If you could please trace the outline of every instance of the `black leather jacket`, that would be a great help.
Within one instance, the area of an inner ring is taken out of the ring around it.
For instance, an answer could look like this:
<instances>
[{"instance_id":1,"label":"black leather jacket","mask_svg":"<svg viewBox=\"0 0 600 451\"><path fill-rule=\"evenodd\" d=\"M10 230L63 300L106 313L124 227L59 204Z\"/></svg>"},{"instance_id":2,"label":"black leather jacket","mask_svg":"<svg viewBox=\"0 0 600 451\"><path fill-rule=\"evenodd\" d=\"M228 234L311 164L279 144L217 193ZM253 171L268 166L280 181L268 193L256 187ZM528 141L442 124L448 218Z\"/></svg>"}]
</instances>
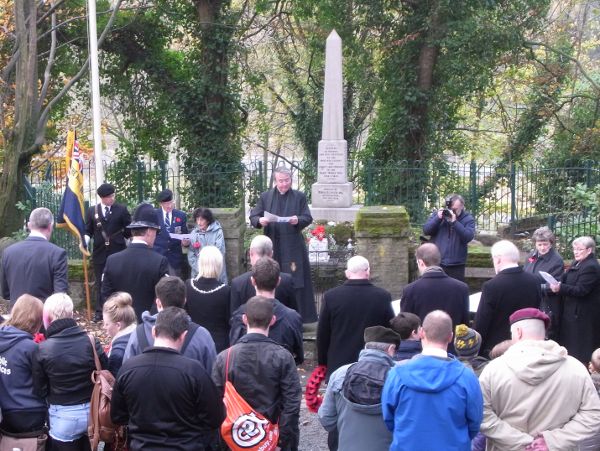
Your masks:
<instances>
[{"instance_id":1,"label":"black leather jacket","mask_svg":"<svg viewBox=\"0 0 600 451\"><path fill-rule=\"evenodd\" d=\"M243 336L231 349L228 377L238 392L254 409L262 414L272 422L278 422L280 429L279 447L285 451L298 449L299 435L299 416L302 391L297 370L292 356L289 351L271 339L261 334L253 333ZM225 372L228 350L224 350L217 357L213 370L212 377L218 389L223 393L225 382Z\"/></svg>"},{"instance_id":2,"label":"black leather jacket","mask_svg":"<svg viewBox=\"0 0 600 451\"><path fill-rule=\"evenodd\" d=\"M77 324L73 318L58 319L51 323L46 332L47 339L40 344L33 362L33 374L34 390L39 396L47 398L50 404L63 405L75 405L89 402L93 388L91 374L95 367L93 352L89 337ZM96 340L96 348L102 367L107 368L107 359L98 340Z\"/></svg>"}]
</instances>

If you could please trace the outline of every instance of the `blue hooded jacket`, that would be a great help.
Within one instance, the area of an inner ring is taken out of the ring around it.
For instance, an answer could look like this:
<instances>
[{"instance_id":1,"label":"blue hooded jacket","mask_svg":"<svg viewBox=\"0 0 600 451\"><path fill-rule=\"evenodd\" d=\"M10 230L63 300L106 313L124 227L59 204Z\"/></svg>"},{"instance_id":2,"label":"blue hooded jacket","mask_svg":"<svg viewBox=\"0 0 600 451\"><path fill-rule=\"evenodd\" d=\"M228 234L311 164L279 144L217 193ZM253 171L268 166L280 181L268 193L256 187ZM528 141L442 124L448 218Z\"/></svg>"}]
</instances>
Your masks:
<instances>
[{"instance_id":1,"label":"blue hooded jacket","mask_svg":"<svg viewBox=\"0 0 600 451\"><path fill-rule=\"evenodd\" d=\"M2 326L0 330L0 407L3 412L28 410L33 411L42 411L46 409L46 403L44 399L35 395L33 390L32 367L32 360L38 346L33 340L32 335L13 326Z\"/></svg>"},{"instance_id":2,"label":"blue hooded jacket","mask_svg":"<svg viewBox=\"0 0 600 451\"><path fill-rule=\"evenodd\" d=\"M389 430L393 431L393 440L390 450L449 451L470 451L472 438L478 433L483 416L483 399L478 380L473 372L460 362L451 356L447 359L425 355L418 355L403 365L397 366L390 371L386 380L382 395L383 418Z\"/></svg>"}]
</instances>

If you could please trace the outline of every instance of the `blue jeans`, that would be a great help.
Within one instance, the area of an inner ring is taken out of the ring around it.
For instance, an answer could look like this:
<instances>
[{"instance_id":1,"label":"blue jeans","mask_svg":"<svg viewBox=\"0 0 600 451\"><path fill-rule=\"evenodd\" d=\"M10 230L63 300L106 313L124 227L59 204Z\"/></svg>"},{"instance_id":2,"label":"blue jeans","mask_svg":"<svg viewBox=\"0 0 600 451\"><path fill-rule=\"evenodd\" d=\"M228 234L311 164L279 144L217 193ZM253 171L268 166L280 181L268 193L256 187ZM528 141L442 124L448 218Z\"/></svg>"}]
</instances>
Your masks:
<instances>
[{"instance_id":1,"label":"blue jeans","mask_svg":"<svg viewBox=\"0 0 600 451\"><path fill-rule=\"evenodd\" d=\"M88 422L88 418L90 407L90 403L85 403L69 406L55 405L51 404L49 408L49 420L50 426L49 435L54 439L65 442L75 441L87 433Z\"/></svg>"}]
</instances>

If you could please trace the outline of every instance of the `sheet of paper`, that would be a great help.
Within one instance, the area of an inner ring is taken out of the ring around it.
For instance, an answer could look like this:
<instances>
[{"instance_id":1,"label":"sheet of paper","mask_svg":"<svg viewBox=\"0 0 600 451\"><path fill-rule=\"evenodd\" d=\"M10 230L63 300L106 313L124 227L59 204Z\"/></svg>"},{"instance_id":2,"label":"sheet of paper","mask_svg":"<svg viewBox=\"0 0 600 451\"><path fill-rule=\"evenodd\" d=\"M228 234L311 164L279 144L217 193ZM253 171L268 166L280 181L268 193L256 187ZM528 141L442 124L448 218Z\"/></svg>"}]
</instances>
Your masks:
<instances>
[{"instance_id":1,"label":"sheet of paper","mask_svg":"<svg viewBox=\"0 0 600 451\"><path fill-rule=\"evenodd\" d=\"M552 275L544 271L540 271L539 274L550 284L557 284L558 282Z\"/></svg>"},{"instance_id":2,"label":"sheet of paper","mask_svg":"<svg viewBox=\"0 0 600 451\"><path fill-rule=\"evenodd\" d=\"M277 222L286 223L290 221L292 217L281 217L273 214L269 212L265 211L264 213L264 217L270 222Z\"/></svg>"},{"instance_id":3,"label":"sheet of paper","mask_svg":"<svg viewBox=\"0 0 600 451\"><path fill-rule=\"evenodd\" d=\"M401 299L399 299L392 301L391 304L395 315L398 315L400 312L400 307Z\"/></svg>"},{"instance_id":4,"label":"sheet of paper","mask_svg":"<svg viewBox=\"0 0 600 451\"><path fill-rule=\"evenodd\" d=\"M191 234L185 234L169 233L170 237L177 240L190 239Z\"/></svg>"},{"instance_id":5,"label":"sheet of paper","mask_svg":"<svg viewBox=\"0 0 600 451\"><path fill-rule=\"evenodd\" d=\"M472 314L477 312L481 297L482 292L478 292L469 296L469 310Z\"/></svg>"}]
</instances>

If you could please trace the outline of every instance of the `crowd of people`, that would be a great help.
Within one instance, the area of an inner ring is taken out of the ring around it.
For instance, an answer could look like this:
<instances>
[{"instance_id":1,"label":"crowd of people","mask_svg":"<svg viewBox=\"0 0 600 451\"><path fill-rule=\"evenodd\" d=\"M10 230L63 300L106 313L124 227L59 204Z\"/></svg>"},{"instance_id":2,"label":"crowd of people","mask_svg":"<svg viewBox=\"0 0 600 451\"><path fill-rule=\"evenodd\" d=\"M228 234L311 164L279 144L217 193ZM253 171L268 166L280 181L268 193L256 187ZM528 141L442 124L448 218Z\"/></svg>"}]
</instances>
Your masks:
<instances>
[{"instance_id":1,"label":"crowd of people","mask_svg":"<svg viewBox=\"0 0 600 451\"><path fill-rule=\"evenodd\" d=\"M95 320L100 321L110 341L104 346L75 322L66 276L66 252L49 242L53 227L53 215L45 208L34 209L29 219L30 238L6 248L2 257L2 293L12 306L9 318L0 328L0 437L48 437L46 450L89 450L88 430L95 361L114 376L110 413L114 424L127 426L127 449L178 450L264 449L297 450L300 442L299 421L302 393L297 367L304 362L303 324L317 320L317 367L307 384L305 400L326 431L329 450L582 450L600 449L600 299L600 269L591 237L573 240L574 261L567 267L553 247L554 237L547 227L533 233L534 250L521 267L519 251L511 241L498 241L490 250L496 276L484 284L474 323L470 318L469 289L465 282L466 246L475 234L474 222L459 195L448 196L445 207L433 213L423 229L432 238L414 251L420 278L404 287L398 315L393 312L391 293L372 283L370 262L360 254L347 260L344 283L324 293L317 318L305 241L299 232L312 222L304 194L291 189L290 170L276 169L276 187L263 194L250 216L251 224L265 231L249 243L251 270L228 281L223 230L209 209L197 208L192 216L195 227L190 234L185 213L174 208L173 193L167 189L158 194L159 208L141 203L132 215L115 201L115 187L106 183L97 188L101 202L87 213L98 294ZM231 390L253 410L232 420ZM185 256L192 267L191 277L185 279ZM323 397L318 385L327 382Z\"/></svg>"}]
</instances>

